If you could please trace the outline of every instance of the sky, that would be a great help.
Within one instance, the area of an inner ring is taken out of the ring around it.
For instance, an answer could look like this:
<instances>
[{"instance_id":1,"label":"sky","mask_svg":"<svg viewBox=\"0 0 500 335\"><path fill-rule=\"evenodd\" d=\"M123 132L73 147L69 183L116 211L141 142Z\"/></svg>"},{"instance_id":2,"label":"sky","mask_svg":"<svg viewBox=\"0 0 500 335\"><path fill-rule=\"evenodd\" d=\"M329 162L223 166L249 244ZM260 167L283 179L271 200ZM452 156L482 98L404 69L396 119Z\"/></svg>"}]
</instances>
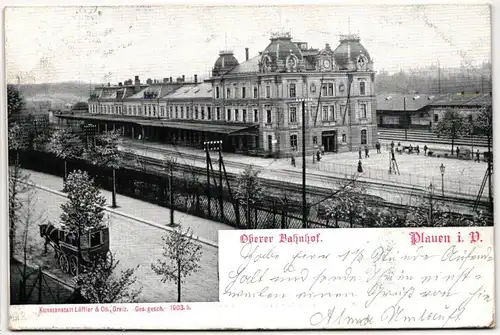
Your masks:
<instances>
[{"instance_id":1,"label":"sky","mask_svg":"<svg viewBox=\"0 0 500 335\"><path fill-rule=\"evenodd\" d=\"M70 81L117 84L138 75L144 81L148 78L159 79L184 75L188 78L196 74L201 78L207 78L221 50L231 48L241 64L245 58L245 48L249 47L250 57L255 56L269 44L270 33L278 31L289 31L294 40L308 42L309 46L322 49L328 42L333 50L339 43L339 34L356 33L374 61L375 70L394 71L439 64L444 67L479 66L482 62L491 60L491 30L490 7L486 5L422 5L418 6L374 5L343 6L335 5L302 5L246 7L242 6L178 6L170 4L165 6L81 7L10 7L5 10L5 50L7 83L16 83L19 75L21 83L36 83Z\"/></svg>"}]
</instances>

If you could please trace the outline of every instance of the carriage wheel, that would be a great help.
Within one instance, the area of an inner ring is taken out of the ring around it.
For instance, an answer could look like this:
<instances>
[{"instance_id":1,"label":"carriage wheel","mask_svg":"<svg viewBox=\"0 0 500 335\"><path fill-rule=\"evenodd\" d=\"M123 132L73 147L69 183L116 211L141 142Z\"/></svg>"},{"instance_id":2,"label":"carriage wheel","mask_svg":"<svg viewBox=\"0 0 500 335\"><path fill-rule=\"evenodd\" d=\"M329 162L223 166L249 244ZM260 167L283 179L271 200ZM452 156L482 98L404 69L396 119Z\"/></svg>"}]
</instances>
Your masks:
<instances>
[{"instance_id":1,"label":"carriage wheel","mask_svg":"<svg viewBox=\"0 0 500 335\"><path fill-rule=\"evenodd\" d=\"M63 254L61 253L59 260L60 267L61 269L64 273L68 273L69 271L69 263L67 257Z\"/></svg>"},{"instance_id":2,"label":"carriage wheel","mask_svg":"<svg viewBox=\"0 0 500 335\"><path fill-rule=\"evenodd\" d=\"M76 276L78 273L79 267L79 263L77 258L75 257L77 256L71 256L69 260L69 272L72 276Z\"/></svg>"}]
</instances>

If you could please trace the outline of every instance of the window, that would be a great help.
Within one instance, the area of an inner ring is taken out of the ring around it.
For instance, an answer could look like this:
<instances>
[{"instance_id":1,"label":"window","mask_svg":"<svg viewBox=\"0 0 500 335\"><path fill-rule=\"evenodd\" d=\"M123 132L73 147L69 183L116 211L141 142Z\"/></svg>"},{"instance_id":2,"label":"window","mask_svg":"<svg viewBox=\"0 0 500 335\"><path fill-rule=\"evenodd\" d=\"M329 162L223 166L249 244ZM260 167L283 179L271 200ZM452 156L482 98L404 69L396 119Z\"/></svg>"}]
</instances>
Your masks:
<instances>
[{"instance_id":1,"label":"window","mask_svg":"<svg viewBox=\"0 0 500 335\"><path fill-rule=\"evenodd\" d=\"M360 112L361 118L367 118L367 105L365 104L361 104L360 107Z\"/></svg>"},{"instance_id":2,"label":"window","mask_svg":"<svg viewBox=\"0 0 500 335\"><path fill-rule=\"evenodd\" d=\"M342 143L346 143L346 134L342 134Z\"/></svg>"},{"instance_id":3,"label":"window","mask_svg":"<svg viewBox=\"0 0 500 335\"><path fill-rule=\"evenodd\" d=\"M289 109L290 121L290 123L296 123L297 121L297 108L295 106L291 106Z\"/></svg>"},{"instance_id":4,"label":"window","mask_svg":"<svg viewBox=\"0 0 500 335\"><path fill-rule=\"evenodd\" d=\"M178 106L175 106L175 118L178 118L179 117L178 112Z\"/></svg>"},{"instance_id":5,"label":"window","mask_svg":"<svg viewBox=\"0 0 500 335\"><path fill-rule=\"evenodd\" d=\"M111 113L114 113L114 106L111 106Z\"/></svg>"},{"instance_id":6,"label":"window","mask_svg":"<svg viewBox=\"0 0 500 335\"><path fill-rule=\"evenodd\" d=\"M296 85L293 83L289 85L289 97L292 98L296 97Z\"/></svg>"},{"instance_id":7,"label":"window","mask_svg":"<svg viewBox=\"0 0 500 335\"><path fill-rule=\"evenodd\" d=\"M257 87L253 87L253 98L256 99L258 98L258 89Z\"/></svg>"},{"instance_id":8,"label":"window","mask_svg":"<svg viewBox=\"0 0 500 335\"><path fill-rule=\"evenodd\" d=\"M195 114L194 118L197 119L198 119L199 115L199 113L198 106L195 106Z\"/></svg>"},{"instance_id":9,"label":"window","mask_svg":"<svg viewBox=\"0 0 500 335\"><path fill-rule=\"evenodd\" d=\"M266 87L266 98L271 98L271 88L268 84Z\"/></svg>"},{"instance_id":10,"label":"window","mask_svg":"<svg viewBox=\"0 0 500 335\"><path fill-rule=\"evenodd\" d=\"M230 98L231 96L231 92L230 88L227 88L226 93L226 98Z\"/></svg>"},{"instance_id":11,"label":"window","mask_svg":"<svg viewBox=\"0 0 500 335\"><path fill-rule=\"evenodd\" d=\"M367 144L367 132L364 128L362 131L361 129L361 144Z\"/></svg>"},{"instance_id":12,"label":"window","mask_svg":"<svg viewBox=\"0 0 500 335\"><path fill-rule=\"evenodd\" d=\"M242 87L241 90L241 98L244 99L246 98L246 87Z\"/></svg>"},{"instance_id":13,"label":"window","mask_svg":"<svg viewBox=\"0 0 500 335\"><path fill-rule=\"evenodd\" d=\"M332 106L329 106L329 119L331 120L335 120L335 112L334 105L330 105Z\"/></svg>"},{"instance_id":14,"label":"window","mask_svg":"<svg viewBox=\"0 0 500 335\"><path fill-rule=\"evenodd\" d=\"M220 97L220 89L217 85L216 90L216 99L219 99Z\"/></svg>"},{"instance_id":15,"label":"window","mask_svg":"<svg viewBox=\"0 0 500 335\"><path fill-rule=\"evenodd\" d=\"M133 114L136 115L137 111L136 106L133 106Z\"/></svg>"},{"instance_id":16,"label":"window","mask_svg":"<svg viewBox=\"0 0 500 335\"><path fill-rule=\"evenodd\" d=\"M98 246L102 244L101 239L101 235L102 231L99 231L91 233L90 238L90 247L94 247Z\"/></svg>"},{"instance_id":17,"label":"window","mask_svg":"<svg viewBox=\"0 0 500 335\"><path fill-rule=\"evenodd\" d=\"M438 122L439 120L439 118L437 114L434 114L434 122Z\"/></svg>"},{"instance_id":18,"label":"window","mask_svg":"<svg viewBox=\"0 0 500 335\"><path fill-rule=\"evenodd\" d=\"M313 145L317 145L317 136L313 136Z\"/></svg>"},{"instance_id":19,"label":"window","mask_svg":"<svg viewBox=\"0 0 500 335\"><path fill-rule=\"evenodd\" d=\"M363 81L362 80L359 84L360 88L360 95L365 95L366 93L366 86L365 88L366 83Z\"/></svg>"},{"instance_id":20,"label":"window","mask_svg":"<svg viewBox=\"0 0 500 335\"><path fill-rule=\"evenodd\" d=\"M334 83L328 83L328 94L329 96L333 96L334 94Z\"/></svg>"},{"instance_id":21,"label":"window","mask_svg":"<svg viewBox=\"0 0 500 335\"><path fill-rule=\"evenodd\" d=\"M238 109L235 109L235 121L239 121L239 113Z\"/></svg>"},{"instance_id":22,"label":"window","mask_svg":"<svg viewBox=\"0 0 500 335\"><path fill-rule=\"evenodd\" d=\"M242 120L245 124L247 121L247 113L246 109L243 109L242 112L242 116L243 120Z\"/></svg>"},{"instance_id":23,"label":"window","mask_svg":"<svg viewBox=\"0 0 500 335\"><path fill-rule=\"evenodd\" d=\"M220 112L220 107L216 107L216 119L219 120L220 120L221 117Z\"/></svg>"},{"instance_id":24,"label":"window","mask_svg":"<svg viewBox=\"0 0 500 335\"><path fill-rule=\"evenodd\" d=\"M229 109L227 109L227 121L230 121L231 119L231 110Z\"/></svg>"},{"instance_id":25,"label":"window","mask_svg":"<svg viewBox=\"0 0 500 335\"><path fill-rule=\"evenodd\" d=\"M153 105L153 116L156 116L156 106Z\"/></svg>"},{"instance_id":26,"label":"window","mask_svg":"<svg viewBox=\"0 0 500 335\"><path fill-rule=\"evenodd\" d=\"M173 106L170 106L169 111L169 118L172 118L173 110Z\"/></svg>"},{"instance_id":27,"label":"window","mask_svg":"<svg viewBox=\"0 0 500 335\"><path fill-rule=\"evenodd\" d=\"M163 117L164 117L164 114L165 110L164 106L161 106L160 109L160 116Z\"/></svg>"},{"instance_id":28,"label":"window","mask_svg":"<svg viewBox=\"0 0 500 335\"><path fill-rule=\"evenodd\" d=\"M212 119L211 110L211 106L207 106L207 119L210 120Z\"/></svg>"},{"instance_id":29,"label":"window","mask_svg":"<svg viewBox=\"0 0 500 335\"><path fill-rule=\"evenodd\" d=\"M189 119L191 117L190 114L189 115L190 110L189 106L186 106L186 119Z\"/></svg>"},{"instance_id":30,"label":"window","mask_svg":"<svg viewBox=\"0 0 500 335\"><path fill-rule=\"evenodd\" d=\"M204 106L201 106L201 118L202 120L205 119L205 110Z\"/></svg>"},{"instance_id":31,"label":"window","mask_svg":"<svg viewBox=\"0 0 500 335\"><path fill-rule=\"evenodd\" d=\"M328 106L324 106L322 107L323 113L323 121L327 121L329 118L329 108Z\"/></svg>"},{"instance_id":32,"label":"window","mask_svg":"<svg viewBox=\"0 0 500 335\"><path fill-rule=\"evenodd\" d=\"M473 115L471 114L469 114L468 117L470 123L474 122L473 121Z\"/></svg>"},{"instance_id":33,"label":"window","mask_svg":"<svg viewBox=\"0 0 500 335\"><path fill-rule=\"evenodd\" d=\"M268 113L266 113L267 115L267 124L271 124L272 122L272 111L270 110L265 111Z\"/></svg>"},{"instance_id":34,"label":"window","mask_svg":"<svg viewBox=\"0 0 500 335\"><path fill-rule=\"evenodd\" d=\"M297 135L295 134L290 136L290 144L291 148L296 148L297 146Z\"/></svg>"},{"instance_id":35,"label":"window","mask_svg":"<svg viewBox=\"0 0 500 335\"><path fill-rule=\"evenodd\" d=\"M340 105L340 109L339 114L340 112L340 117L344 117L342 116L346 115L346 105Z\"/></svg>"},{"instance_id":36,"label":"window","mask_svg":"<svg viewBox=\"0 0 500 335\"><path fill-rule=\"evenodd\" d=\"M327 90L327 85L326 83L322 85L322 96L327 96L328 91Z\"/></svg>"},{"instance_id":37,"label":"window","mask_svg":"<svg viewBox=\"0 0 500 335\"><path fill-rule=\"evenodd\" d=\"M259 122L259 118L258 109L254 109L254 122Z\"/></svg>"}]
</instances>

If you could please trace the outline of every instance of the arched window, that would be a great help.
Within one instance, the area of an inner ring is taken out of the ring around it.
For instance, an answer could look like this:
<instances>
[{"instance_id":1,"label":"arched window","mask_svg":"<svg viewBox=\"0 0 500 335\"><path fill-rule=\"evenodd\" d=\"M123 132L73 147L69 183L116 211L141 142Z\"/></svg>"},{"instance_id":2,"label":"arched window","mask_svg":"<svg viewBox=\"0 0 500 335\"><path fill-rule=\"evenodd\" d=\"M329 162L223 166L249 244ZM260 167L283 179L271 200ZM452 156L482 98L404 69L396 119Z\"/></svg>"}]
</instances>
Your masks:
<instances>
[{"instance_id":1,"label":"arched window","mask_svg":"<svg viewBox=\"0 0 500 335\"><path fill-rule=\"evenodd\" d=\"M361 144L367 144L367 132L364 128L362 131L361 129Z\"/></svg>"}]
</instances>

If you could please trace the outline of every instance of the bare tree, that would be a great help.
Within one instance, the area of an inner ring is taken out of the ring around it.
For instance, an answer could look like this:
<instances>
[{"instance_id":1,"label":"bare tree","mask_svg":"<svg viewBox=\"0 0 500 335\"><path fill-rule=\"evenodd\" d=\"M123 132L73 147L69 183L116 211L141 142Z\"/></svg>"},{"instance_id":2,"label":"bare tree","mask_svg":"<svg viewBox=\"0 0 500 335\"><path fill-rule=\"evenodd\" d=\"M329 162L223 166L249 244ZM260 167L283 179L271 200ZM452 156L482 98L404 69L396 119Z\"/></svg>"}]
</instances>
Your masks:
<instances>
[{"instance_id":1,"label":"bare tree","mask_svg":"<svg viewBox=\"0 0 500 335\"><path fill-rule=\"evenodd\" d=\"M260 179L258 176L259 172L253 166L249 165L238 175L237 180L236 189L235 191L237 200L242 204L245 209L246 213L246 219L247 227L251 228L257 226L257 221L253 225L252 223L250 211L250 207L255 204L261 199L263 194L263 190Z\"/></svg>"},{"instance_id":2,"label":"bare tree","mask_svg":"<svg viewBox=\"0 0 500 335\"><path fill-rule=\"evenodd\" d=\"M83 297L89 300L90 303L131 303L138 302L138 297L142 291L142 287L134 288L137 278L133 275L138 267L121 270L118 274L117 269L120 261L115 261L114 254L108 259L101 257L97 257L89 266L83 266L83 270L75 279L78 286Z\"/></svg>"},{"instance_id":3,"label":"bare tree","mask_svg":"<svg viewBox=\"0 0 500 335\"><path fill-rule=\"evenodd\" d=\"M9 251L11 259L14 255L15 251L15 245L17 229L17 226L20 221L21 210L23 209L26 203L22 196L22 195L31 190L29 175L22 171L19 165L16 164L9 167Z\"/></svg>"},{"instance_id":4,"label":"bare tree","mask_svg":"<svg viewBox=\"0 0 500 335\"><path fill-rule=\"evenodd\" d=\"M80 158L83 153L83 144L80 137L78 130L72 127L64 128L58 130L53 133L50 142L48 146L49 151L55 154L59 158L64 160L64 176L63 181L65 181L68 175L67 162L68 160L73 159Z\"/></svg>"},{"instance_id":5,"label":"bare tree","mask_svg":"<svg viewBox=\"0 0 500 335\"><path fill-rule=\"evenodd\" d=\"M165 259L159 259L151 265L153 271L162 277L160 282L173 281L177 286L177 301L181 303L181 284L184 283L185 278L198 271L200 267L199 263L202 255L202 246L197 239L193 238L193 231L189 228L184 232L179 224L173 231L168 233L162 237L164 243L163 248L164 250L163 255Z\"/></svg>"}]
</instances>

